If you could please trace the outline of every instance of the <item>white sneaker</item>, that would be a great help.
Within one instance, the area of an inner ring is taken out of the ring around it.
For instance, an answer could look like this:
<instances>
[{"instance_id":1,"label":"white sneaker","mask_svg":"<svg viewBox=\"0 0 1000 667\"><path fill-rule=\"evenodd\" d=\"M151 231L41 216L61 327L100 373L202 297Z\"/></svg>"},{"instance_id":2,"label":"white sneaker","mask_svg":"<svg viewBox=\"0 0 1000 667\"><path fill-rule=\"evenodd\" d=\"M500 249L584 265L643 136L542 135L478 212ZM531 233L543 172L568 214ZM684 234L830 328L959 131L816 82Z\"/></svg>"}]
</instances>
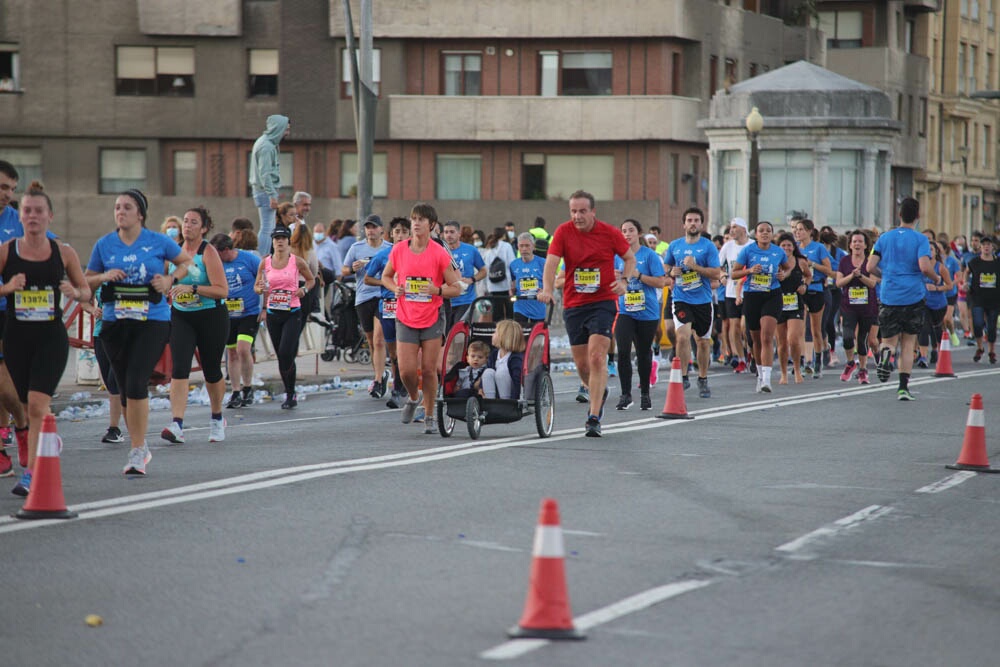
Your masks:
<instances>
[{"instance_id":1,"label":"white sneaker","mask_svg":"<svg viewBox=\"0 0 1000 667\"><path fill-rule=\"evenodd\" d=\"M762 389L762 378L758 375L756 380L756 384L755 393L761 393Z\"/></svg>"},{"instance_id":2,"label":"white sneaker","mask_svg":"<svg viewBox=\"0 0 1000 667\"><path fill-rule=\"evenodd\" d=\"M185 441L183 430L177 423L178 422L171 421L169 425L161 431L161 438L173 444L183 444Z\"/></svg>"},{"instance_id":3,"label":"white sneaker","mask_svg":"<svg viewBox=\"0 0 1000 667\"><path fill-rule=\"evenodd\" d=\"M123 474L145 475L146 471L146 466L152 457L148 447L145 443L141 448L134 448L130 449L127 463L123 470Z\"/></svg>"},{"instance_id":4,"label":"white sneaker","mask_svg":"<svg viewBox=\"0 0 1000 667\"><path fill-rule=\"evenodd\" d=\"M221 442L225 440L225 428L227 424L225 417L221 419L210 419L210 433L209 442Z\"/></svg>"}]
</instances>

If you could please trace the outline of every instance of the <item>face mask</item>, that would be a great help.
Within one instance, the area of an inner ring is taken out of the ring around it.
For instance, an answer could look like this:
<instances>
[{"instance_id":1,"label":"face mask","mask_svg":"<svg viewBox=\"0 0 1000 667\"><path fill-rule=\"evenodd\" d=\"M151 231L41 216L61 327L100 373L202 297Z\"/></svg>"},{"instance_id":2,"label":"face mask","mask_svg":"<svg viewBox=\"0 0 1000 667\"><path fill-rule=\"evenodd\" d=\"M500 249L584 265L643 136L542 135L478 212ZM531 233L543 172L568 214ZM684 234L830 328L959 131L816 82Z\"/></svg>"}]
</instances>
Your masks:
<instances>
[{"instance_id":1,"label":"face mask","mask_svg":"<svg viewBox=\"0 0 1000 667\"><path fill-rule=\"evenodd\" d=\"M179 236L179 229L175 228L167 228L167 235L172 239L176 240Z\"/></svg>"},{"instance_id":2,"label":"face mask","mask_svg":"<svg viewBox=\"0 0 1000 667\"><path fill-rule=\"evenodd\" d=\"M478 248L483 246L483 242L477 239L475 240L474 241L474 246Z\"/></svg>"},{"instance_id":3,"label":"face mask","mask_svg":"<svg viewBox=\"0 0 1000 667\"><path fill-rule=\"evenodd\" d=\"M510 239L514 239L515 237L515 232L510 230L508 230L507 233L507 237Z\"/></svg>"},{"instance_id":4,"label":"face mask","mask_svg":"<svg viewBox=\"0 0 1000 667\"><path fill-rule=\"evenodd\" d=\"M314 235L314 240L318 243L323 241L325 237L325 234L321 232L314 232L313 237Z\"/></svg>"},{"instance_id":5,"label":"face mask","mask_svg":"<svg viewBox=\"0 0 1000 667\"><path fill-rule=\"evenodd\" d=\"M962 253L964 248L965 247L961 244L956 244L956 250L958 253Z\"/></svg>"}]
</instances>

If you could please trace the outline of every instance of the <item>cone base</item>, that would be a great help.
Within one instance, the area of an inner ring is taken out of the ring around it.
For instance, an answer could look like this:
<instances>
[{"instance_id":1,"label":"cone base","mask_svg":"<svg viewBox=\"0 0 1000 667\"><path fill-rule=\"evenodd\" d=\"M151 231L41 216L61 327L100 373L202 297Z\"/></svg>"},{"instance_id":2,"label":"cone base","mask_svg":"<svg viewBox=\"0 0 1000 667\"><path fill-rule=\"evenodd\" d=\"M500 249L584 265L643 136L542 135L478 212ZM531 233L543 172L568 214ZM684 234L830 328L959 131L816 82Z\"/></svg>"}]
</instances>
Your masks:
<instances>
[{"instance_id":1,"label":"cone base","mask_svg":"<svg viewBox=\"0 0 1000 667\"><path fill-rule=\"evenodd\" d=\"M529 638L555 640L582 640L586 639L586 635L582 632L574 628L564 629L526 628L518 625L511 628L507 631L508 637L512 639L525 639Z\"/></svg>"},{"instance_id":2,"label":"cone base","mask_svg":"<svg viewBox=\"0 0 1000 667\"><path fill-rule=\"evenodd\" d=\"M935 372L933 377L956 377L956 373L941 373Z\"/></svg>"},{"instance_id":3,"label":"cone base","mask_svg":"<svg viewBox=\"0 0 1000 667\"><path fill-rule=\"evenodd\" d=\"M685 414L679 414L667 413L665 412L658 416L658 418L663 419L694 419L693 415Z\"/></svg>"},{"instance_id":4,"label":"cone base","mask_svg":"<svg viewBox=\"0 0 1000 667\"><path fill-rule=\"evenodd\" d=\"M19 519L28 520L59 519L70 519L78 517L78 513L67 510L28 510L22 509L12 516Z\"/></svg>"},{"instance_id":5,"label":"cone base","mask_svg":"<svg viewBox=\"0 0 1000 667\"><path fill-rule=\"evenodd\" d=\"M981 466L959 463L944 466L948 469L988 473L1000 473L1000 469L994 469L988 466Z\"/></svg>"}]
</instances>

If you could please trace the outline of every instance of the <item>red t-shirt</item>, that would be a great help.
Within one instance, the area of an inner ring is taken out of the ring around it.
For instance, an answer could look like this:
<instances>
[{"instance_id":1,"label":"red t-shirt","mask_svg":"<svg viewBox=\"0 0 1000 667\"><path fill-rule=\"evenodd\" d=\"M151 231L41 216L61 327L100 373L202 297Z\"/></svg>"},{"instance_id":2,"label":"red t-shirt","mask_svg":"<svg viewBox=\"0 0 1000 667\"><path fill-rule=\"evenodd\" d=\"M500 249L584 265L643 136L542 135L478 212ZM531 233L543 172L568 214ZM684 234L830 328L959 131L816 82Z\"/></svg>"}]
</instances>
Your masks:
<instances>
[{"instance_id":1,"label":"red t-shirt","mask_svg":"<svg viewBox=\"0 0 1000 667\"><path fill-rule=\"evenodd\" d=\"M440 245L431 240L426 249L417 254L410 250L410 239L394 245L389 255L389 260L394 268L396 285L404 285L405 291L397 300L397 319L407 326L413 328L428 328L437 322L444 300L437 295L435 287L441 286L444 281L444 272L453 261L451 254ZM425 295L418 292L420 286L429 283L432 287L433 295Z\"/></svg>"},{"instance_id":2,"label":"red t-shirt","mask_svg":"<svg viewBox=\"0 0 1000 667\"><path fill-rule=\"evenodd\" d=\"M571 221L564 222L556 230L547 253L561 257L565 260L564 306L570 308L602 301L617 301L617 297L612 288L615 281L614 255L624 256L630 247L620 230L613 226L598 220L589 232L580 232Z\"/></svg>"}]
</instances>

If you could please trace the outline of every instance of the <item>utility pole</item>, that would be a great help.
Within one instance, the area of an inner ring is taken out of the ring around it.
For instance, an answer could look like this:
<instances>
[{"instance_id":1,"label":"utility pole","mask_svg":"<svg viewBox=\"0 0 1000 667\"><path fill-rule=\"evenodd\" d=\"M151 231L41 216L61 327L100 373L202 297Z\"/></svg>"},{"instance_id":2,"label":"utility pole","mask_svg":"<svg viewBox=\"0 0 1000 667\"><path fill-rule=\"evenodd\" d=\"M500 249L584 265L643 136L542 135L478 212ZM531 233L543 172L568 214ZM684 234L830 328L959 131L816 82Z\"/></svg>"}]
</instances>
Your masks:
<instances>
[{"instance_id":1,"label":"utility pole","mask_svg":"<svg viewBox=\"0 0 1000 667\"><path fill-rule=\"evenodd\" d=\"M373 35L372 0L361 0L360 50L355 39L353 20L349 0L343 0L345 15L345 34L349 56L351 60L350 66L358 162L357 205L357 219L362 222L371 212L372 203L374 131L377 96L373 89Z\"/></svg>"}]
</instances>

